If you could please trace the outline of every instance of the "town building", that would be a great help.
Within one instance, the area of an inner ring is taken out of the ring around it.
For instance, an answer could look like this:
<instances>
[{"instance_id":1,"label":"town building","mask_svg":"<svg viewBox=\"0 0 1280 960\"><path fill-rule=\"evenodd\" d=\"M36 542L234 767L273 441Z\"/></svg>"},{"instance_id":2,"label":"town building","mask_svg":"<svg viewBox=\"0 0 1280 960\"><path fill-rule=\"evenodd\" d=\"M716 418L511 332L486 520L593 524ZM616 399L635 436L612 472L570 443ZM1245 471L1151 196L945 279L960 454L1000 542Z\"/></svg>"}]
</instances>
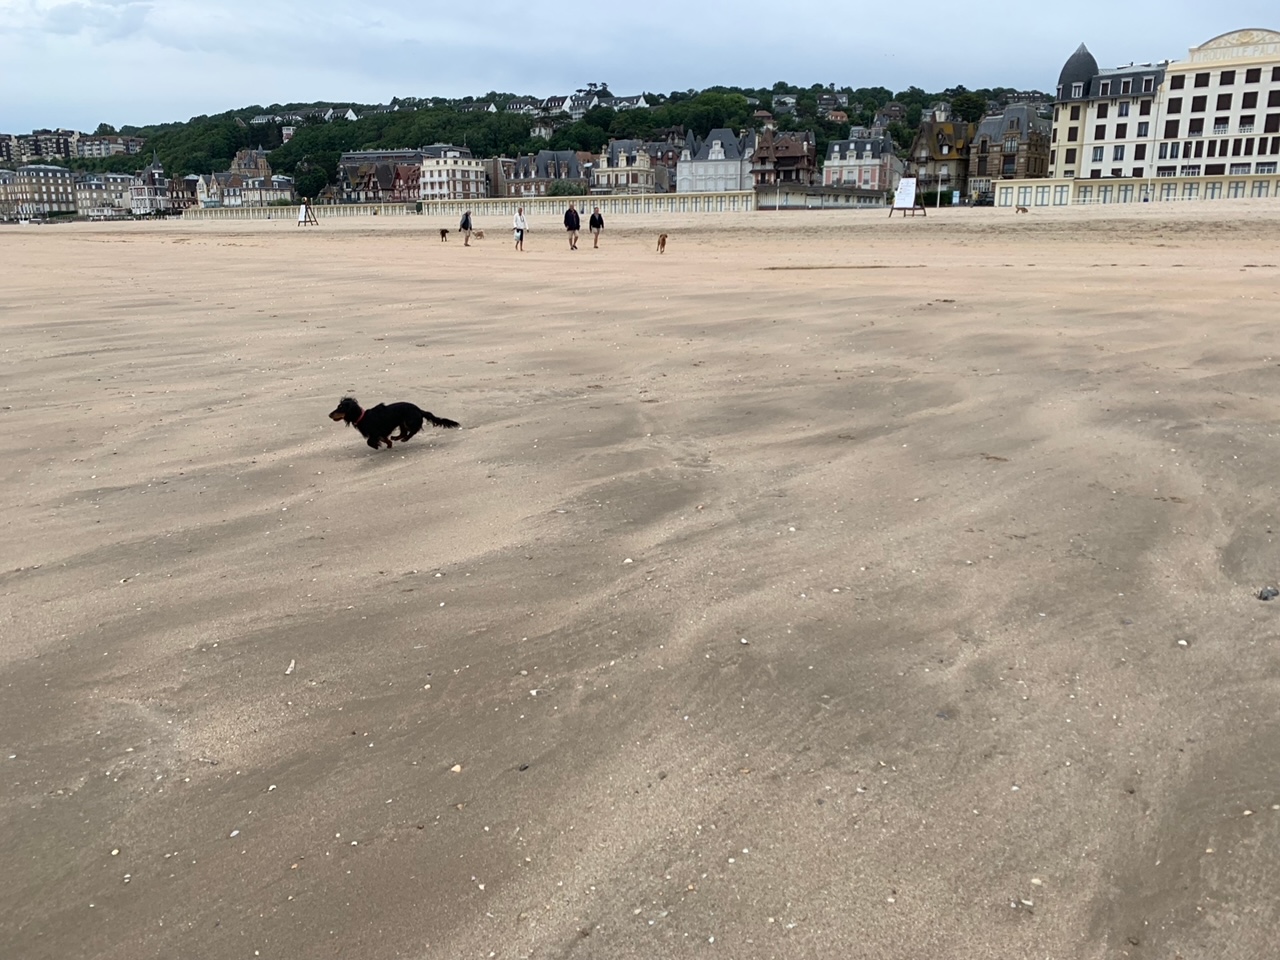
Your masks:
<instances>
[{"instance_id":1,"label":"town building","mask_svg":"<svg viewBox=\"0 0 1280 960\"><path fill-rule=\"evenodd\" d=\"M1029 103L1010 103L999 113L985 118L978 124L970 151L966 194L971 197L991 194L993 181L1008 179L1043 178L1049 175L1051 121L1040 116L1035 106Z\"/></svg>"},{"instance_id":2,"label":"town building","mask_svg":"<svg viewBox=\"0 0 1280 960\"><path fill-rule=\"evenodd\" d=\"M896 189L905 168L904 162L896 155L892 139L883 135L875 137L862 137L830 142L822 171L822 181L825 186L856 187L863 190L888 192Z\"/></svg>"},{"instance_id":3,"label":"town building","mask_svg":"<svg viewBox=\"0 0 1280 960\"><path fill-rule=\"evenodd\" d=\"M13 174L12 182L6 185L7 193L7 204L17 218L45 217L52 215L73 215L76 211L76 202L74 177L70 170L60 166L45 164L32 164L19 167Z\"/></svg>"},{"instance_id":4,"label":"town building","mask_svg":"<svg viewBox=\"0 0 1280 960\"><path fill-rule=\"evenodd\" d=\"M560 182L584 194L588 192L590 184L588 171L584 169L575 151L567 150L562 151L542 150L535 153L516 158L505 183L506 195L514 197L528 197L547 196L553 184Z\"/></svg>"},{"instance_id":5,"label":"town building","mask_svg":"<svg viewBox=\"0 0 1280 960\"><path fill-rule=\"evenodd\" d=\"M529 116L534 116L538 114L540 105L538 100L531 98L516 98L507 102L503 112Z\"/></svg>"},{"instance_id":6,"label":"town building","mask_svg":"<svg viewBox=\"0 0 1280 960\"><path fill-rule=\"evenodd\" d=\"M909 175L917 178L917 191L963 191L967 184L970 147L976 128L975 124L952 119L944 104L939 104L931 114L922 120L907 159Z\"/></svg>"},{"instance_id":7,"label":"town building","mask_svg":"<svg viewBox=\"0 0 1280 960\"><path fill-rule=\"evenodd\" d=\"M93 173L80 175L74 182L75 207L79 216L97 220L125 218L132 215L132 197L133 175L117 173Z\"/></svg>"},{"instance_id":8,"label":"town building","mask_svg":"<svg viewBox=\"0 0 1280 960\"><path fill-rule=\"evenodd\" d=\"M1067 204L1276 197L1280 186L1280 32L1257 28L1227 32L1189 50L1187 59L1101 70L1083 43L1062 68L1054 106L1049 179L1043 181L1023 180L994 184L996 206L1047 206Z\"/></svg>"},{"instance_id":9,"label":"town building","mask_svg":"<svg viewBox=\"0 0 1280 960\"><path fill-rule=\"evenodd\" d=\"M255 149L249 148L244 148L238 151L231 162L229 171L247 177L271 178L272 170L267 157L267 152L260 147Z\"/></svg>"},{"instance_id":10,"label":"town building","mask_svg":"<svg viewBox=\"0 0 1280 960\"><path fill-rule=\"evenodd\" d=\"M700 143L689 136L677 165L677 193L695 193L753 190L752 161L757 145L757 133L746 131L736 134L728 128L718 128L711 131Z\"/></svg>"},{"instance_id":11,"label":"town building","mask_svg":"<svg viewBox=\"0 0 1280 960\"><path fill-rule=\"evenodd\" d=\"M758 189L782 183L809 185L817 184L820 180L815 138L813 132L779 131L767 128L758 138L757 146L751 158L751 170L754 188Z\"/></svg>"},{"instance_id":12,"label":"town building","mask_svg":"<svg viewBox=\"0 0 1280 960\"><path fill-rule=\"evenodd\" d=\"M611 140L594 164L592 171L591 192L603 194L644 194L657 192L656 172L646 144L639 140Z\"/></svg>"},{"instance_id":13,"label":"town building","mask_svg":"<svg viewBox=\"0 0 1280 960\"><path fill-rule=\"evenodd\" d=\"M131 191L131 209L134 216L148 216L165 213L170 209L169 192L170 183L158 158L153 153L153 162L135 176Z\"/></svg>"},{"instance_id":14,"label":"town building","mask_svg":"<svg viewBox=\"0 0 1280 960\"><path fill-rule=\"evenodd\" d=\"M444 152L439 156L425 156L420 165L420 183L419 196L421 200L460 200L483 199L490 195L488 171L488 162L472 157L469 150L464 153L462 148Z\"/></svg>"},{"instance_id":15,"label":"town building","mask_svg":"<svg viewBox=\"0 0 1280 960\"><path fill-rule=\"evenodd\" d=\"M95 136L81 135L76 142L76 155L85 158L98 158L119 155L131 155L139 153L143 148L145 142L144 138L113 135Z\"/></svg>"},{"instance_id":16,"label":"town building","mask_svg":"<svg viewBox=\"0 0 1280 960\"><path fill-rule=\"evenodd\" d=\"M1051 134L1050 175L1058 178L1145 176L1154 156L1164 96L1164 78L1168 64L1137 64L1101 71L1083 42L1065 63L1059 76Z\"/></svg>"}]
</instances>

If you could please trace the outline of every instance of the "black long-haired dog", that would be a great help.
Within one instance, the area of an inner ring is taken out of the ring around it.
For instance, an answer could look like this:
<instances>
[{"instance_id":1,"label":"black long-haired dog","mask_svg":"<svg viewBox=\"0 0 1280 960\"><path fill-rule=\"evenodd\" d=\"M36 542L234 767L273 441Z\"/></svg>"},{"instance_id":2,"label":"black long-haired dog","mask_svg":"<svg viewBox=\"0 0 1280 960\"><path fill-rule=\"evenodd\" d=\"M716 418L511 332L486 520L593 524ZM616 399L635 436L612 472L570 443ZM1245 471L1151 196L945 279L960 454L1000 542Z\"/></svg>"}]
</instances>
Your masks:
<instances>
[{"instance_id":1,"label":"black long-haired dog","mask_svg":"<svg viewBox=\"0 0 1280 960\"><path fill-rule=\"evenodd\" d=\"M394 441L405 442L420 431L425 421L439 428L456 428L461 425L454 420L437 417L409 402L400 402L389 404L380 404L368 409L362 409L354 397L344 397L329 415L332 421L344 421L351 426L355 426L366 439L367 444L376 451L384 442L389 449ZM401 432L396 436L391 435L397 428Z\"/></svg>"}]
</instances>

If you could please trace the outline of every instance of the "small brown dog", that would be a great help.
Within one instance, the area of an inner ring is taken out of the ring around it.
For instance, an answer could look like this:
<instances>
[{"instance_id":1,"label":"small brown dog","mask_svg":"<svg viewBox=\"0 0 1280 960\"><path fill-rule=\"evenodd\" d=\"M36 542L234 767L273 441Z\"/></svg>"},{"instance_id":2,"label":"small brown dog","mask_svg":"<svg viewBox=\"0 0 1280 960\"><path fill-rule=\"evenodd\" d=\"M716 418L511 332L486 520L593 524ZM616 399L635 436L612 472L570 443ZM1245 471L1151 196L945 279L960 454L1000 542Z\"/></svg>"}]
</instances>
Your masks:
<instances>
[{"instance_id":1,"label":"small brown dog","mask_svg":"<svg viewBox=\"0 0 1280 960\"><path fill-rule=\"evenodd\" d=\"M1014 211L1019 214L1024 214L1029 212L1027 207L1023 206L1017 206Z\"/></svg>"},{"instance_id":2,"label":"small brown dog","mask_svg":"<svg viewBox=\"0 0 1280 960\"><path fill-rule=\"evenodd\" d=\"M658 238L657 245L657 253L664 253L668 237L668 233L661 233Z\"/></svg>"},{"instance_id":3,"label":"small brown dog","mask_svg":"<svg viewBox=\"0 0 1280 960\"><path fill-rule=\"evenodd\" d=\"M448 229L441 228L439 232L441 242L447 242L449 231Z\"/></svg>"},{"instance_id":4,"label":"small brown dog","mask_svg":"<svg viewBox=\"0 0 1280 960\"><path fill-rule=\"evenodd\" d=\"M477 229L472 232L472 238L475 239L480 240L484 239L484 234L483 230Z\"/></svg>"}]
</instances>

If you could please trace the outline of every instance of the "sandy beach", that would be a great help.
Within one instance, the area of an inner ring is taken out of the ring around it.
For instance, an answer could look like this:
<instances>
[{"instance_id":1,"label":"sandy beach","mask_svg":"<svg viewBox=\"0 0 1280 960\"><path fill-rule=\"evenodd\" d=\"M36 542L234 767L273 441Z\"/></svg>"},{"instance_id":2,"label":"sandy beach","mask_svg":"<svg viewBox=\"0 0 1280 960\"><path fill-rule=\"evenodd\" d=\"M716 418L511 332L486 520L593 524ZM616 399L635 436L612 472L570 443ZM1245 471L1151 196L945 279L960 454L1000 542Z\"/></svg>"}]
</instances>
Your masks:
<instances>
[{"instance_id":1,"label":"sandy beach","mask_svg":"<svg viewBox=\"0 0 1280 960\"><path fill-rule=\"evenodd\" d=\"M535 220L522 255L504 218L469 249L432 219L0 227L0 941L11 958L318 958L1068 960L1272 957L1280 917L1280 604L1254 595L1280 578L1280 201L1220 201L1044 211L945 210L889 221L882 210L611 220L599 248L571 252L556 222ZM463 424L377 453L327 415L345 393L368 405L405 399Z\"/></svg>"}]
</instances>

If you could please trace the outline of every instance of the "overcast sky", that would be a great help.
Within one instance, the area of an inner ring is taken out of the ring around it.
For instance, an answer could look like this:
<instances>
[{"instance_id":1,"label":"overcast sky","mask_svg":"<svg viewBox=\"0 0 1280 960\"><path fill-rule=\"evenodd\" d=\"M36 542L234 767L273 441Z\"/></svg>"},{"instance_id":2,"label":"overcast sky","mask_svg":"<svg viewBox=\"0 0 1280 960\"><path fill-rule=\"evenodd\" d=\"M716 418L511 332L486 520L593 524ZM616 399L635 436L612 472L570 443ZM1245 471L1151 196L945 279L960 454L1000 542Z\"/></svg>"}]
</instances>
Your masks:
<instances>
[{"instance_id":1,"label":"overcast sky","mask_svg":"<svg viewBox=\"0 0 1280 960\"><path fill-rule=\"evenodd\" d=\"M1082 41L1104 66L1186 56L1187 49L1223 32L1248 27L1280 28L1280 3L1268 2L1167 2L1157 6L1081 0L1073 4L1014 7L1015 13L926 0L904 8L884 4L786 5L758 0L563 4L494 0L402 2L383 0L0 0L0 131L13 133L58 126L90 131L103 121L117 126L179 120L253 104L323 101L385 102L394 96L478 96L492 89L542 97L605 81L615 94L662 92L715 85L768 86L778 81L936 90L955 85L1053 89L1061 64Z\"/></svg>"}]
</instances>

